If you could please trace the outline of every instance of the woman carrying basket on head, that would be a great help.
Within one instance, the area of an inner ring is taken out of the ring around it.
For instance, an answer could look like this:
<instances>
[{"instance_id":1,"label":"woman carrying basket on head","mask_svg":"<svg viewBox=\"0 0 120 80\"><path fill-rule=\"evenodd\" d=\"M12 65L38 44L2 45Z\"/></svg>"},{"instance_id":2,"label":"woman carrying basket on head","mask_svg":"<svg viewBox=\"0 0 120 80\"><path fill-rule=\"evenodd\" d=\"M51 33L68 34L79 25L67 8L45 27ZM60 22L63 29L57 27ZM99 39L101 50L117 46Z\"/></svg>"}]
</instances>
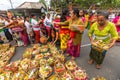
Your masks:
<instances>
[{"instance_id":1,"label":"woman carrying basket on head","mask_svg":"<svg viewBox=\"0 0 120 80\"><path fill-rule=\"evenodd\" d=\"M97 41L100 42L98 41L102 42L101 41L105 43L107 46L108 44L107 50L111 48L114 44L115 42L118 38L118 34L116 30L115 25L112 23L107 21L107 17L105 13L101 12L102 13L99 13L97 18L97 22L94 23L89 31L89 33L88 33L91 43L95 42L93 41ZM97 70L98 69L102 68L101 67L100 65L101 65L104 59L106 52L106 51L101 52L97 50L92 47L91 46L90 59L88 63L91 64L94 62L98 63L96 65ZM94 40L93 38L94 36Z\"/></svg>"}]
</instances>

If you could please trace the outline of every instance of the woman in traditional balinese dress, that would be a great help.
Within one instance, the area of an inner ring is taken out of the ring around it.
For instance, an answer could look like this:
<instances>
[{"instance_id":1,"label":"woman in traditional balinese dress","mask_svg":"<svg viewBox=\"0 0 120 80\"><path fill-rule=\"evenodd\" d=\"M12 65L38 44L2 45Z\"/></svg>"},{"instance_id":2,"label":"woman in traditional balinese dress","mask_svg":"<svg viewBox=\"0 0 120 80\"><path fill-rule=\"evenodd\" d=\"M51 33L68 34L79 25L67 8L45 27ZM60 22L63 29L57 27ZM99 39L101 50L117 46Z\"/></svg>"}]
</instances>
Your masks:
<instances>
[{"instance_id":1,"label":"woman in traditional balinese dress","mask_svg":"<svg viewBox=\"0 0 120 80\"><path fill-rule=\"evenodd\" d=\"M70 30L67 28L65 28L69 26L67 25L61 25L60 30L60 49L64 51L65 51L67 47L67 43L69 39L70 35ZM62 14L60 18L60 22L63 22L68 20L69 18L67 16L67 12L69 12L65 9L63 9Z\"/></svg>"},{"instance_id":2,"label":"woman in traditional balinese dress","mask_svg":"<svg viewBox=\"0 0 120 80\"><path fill-rule=\"evenodd\" d=\"M77 9L73 9L75 10L71 11L71 19L67 20L68 21L58 23L58 24L63 25L69 25L65 27L68 28L70 31L70 37L67 43L67 47L66 52L68 55L71 55L73 60L76 58L74 57L79 57L80 55L80 48L82 36L85 26L83 23L82 19L80 18L79 17L79 10Z\"/></svg>"},{"instance_id":3,"label":"woman in traditional balinese dress","mask_svg":"<svg viewBox=\"0 0 120 80\"><path fill-rule=\"evenodd\" d=\"M25 28L24 22L22 22L18 24L18 28L19 27L23 30L21 31L20 32L20 36L23 42L24 42L24 46L27 46L29 43L28 36L26 30L26 26Z\"/></svg>"},{"instance_id":4,"label":"woman in traditional balinese dress","mask_svg":"<svg viewBox=\"0 0 120 80\"><path fill-rule=\"evenodd\" d=\"M101 41L108 45L107 50L111 48L114 44L117 39L118 39L118 34L114 24L110 22L107 21L107 17L105 13L102 12L98 14L97 22L94 23L89 31L89 33L88 33L91 43L93 43L95 41ZM96 62L96 68L99 69L101 68L101 64L102 64L105 57L106 51L106 50L102 52L99 51L92 47L91 46L90 59L88 62L89 64L93 64L91 63Z\"/></svg>"}]
</instances>

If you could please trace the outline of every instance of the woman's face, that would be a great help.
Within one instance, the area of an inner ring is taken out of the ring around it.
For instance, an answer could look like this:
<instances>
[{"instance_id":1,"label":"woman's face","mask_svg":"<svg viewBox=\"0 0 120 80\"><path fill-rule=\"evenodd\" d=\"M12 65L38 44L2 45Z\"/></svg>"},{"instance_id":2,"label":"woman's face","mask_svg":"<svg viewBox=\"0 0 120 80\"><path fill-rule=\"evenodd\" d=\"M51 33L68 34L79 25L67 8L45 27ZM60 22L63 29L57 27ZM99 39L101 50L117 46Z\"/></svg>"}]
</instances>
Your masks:
<instances>
[{"instance_id":1,"label":"woman's face","mask_svg":"<svg viewBox=\"0 0 120 80\"><path fill-rule=\"evenodd\" d=\"M71 18L71 19L75 19L76 17L76 16L73 12L72 10L70 14Z\"/></svg>"},{"instance_id":2,"label":"woman's face","mask_svg":"<svg viewBox=\"0 0 120 80\"><path fill-rule=\"evenodd\" d=\"M47 18L50 18L50 14L47 14Z\"/></svg>"},{"instance_id":3,"label":"woman's face","mask_svg":"<svg viewBox=\"0 0 120 80\"><path fill-rule=\"evenodd\" d=\"M29 21L30 19L31 18L27 17L26 20Z\"/></svg>"},{"instance_id":4,"label":"woman's face","mask_svg":"<svg viewBox=\"0 0 120 80\"><path fill-rule=\"evenodd\" d=\"M82 15L84 14L82 10L80 10L79 13L80 16L84 16Z\"/></svg>"},{"instance_id":5,"label":"woman's face","mask_svg":"<svg viewBox=\"0 0 120 80\"><path fill-rule=\"evenodd\" d=\"M104 26L106 22L105 16L101 16L103 15L99 16L98 15L97 21L100 26Z\"/></svg>"}]
</instances>

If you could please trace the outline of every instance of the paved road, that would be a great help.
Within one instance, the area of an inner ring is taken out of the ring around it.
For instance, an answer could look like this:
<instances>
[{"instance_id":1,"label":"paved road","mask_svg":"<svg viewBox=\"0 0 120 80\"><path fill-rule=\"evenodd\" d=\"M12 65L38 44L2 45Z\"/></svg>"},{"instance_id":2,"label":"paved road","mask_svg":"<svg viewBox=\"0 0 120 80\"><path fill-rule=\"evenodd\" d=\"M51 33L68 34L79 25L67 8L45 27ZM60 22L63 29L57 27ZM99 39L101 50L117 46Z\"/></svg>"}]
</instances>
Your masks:
<instances>
[{"instance_id":1,"label":"paved road","mask_svg":"<svg viewBox=\"0 0 120 80\"><path fill-rule=\"evenodd\" d=\"M85 44L90 44L90 42L87 35L87 30L86 30L83 36L82 45L83 45L81 49L81 53L80 57L76 59L76 61L80 67L81 67L86 70L87 73L90 78L93 77L99 76L103 76L104 77L108 79L106 80L120 80L120 67L119 69L120 65L120 43L118 46L118 44L116 45L108 51L104 61L102 65L102 69L99 70L95 68L95 64L91 65L90 65L87 63L89 59L90 47L91 46L85 46ZM22 56L22 54L27 47L19 47L18 49L17 47L16 53L12 59L11 58L11 62L14 61L15 61L21 58Z\"/></svg>"}]
</instances>

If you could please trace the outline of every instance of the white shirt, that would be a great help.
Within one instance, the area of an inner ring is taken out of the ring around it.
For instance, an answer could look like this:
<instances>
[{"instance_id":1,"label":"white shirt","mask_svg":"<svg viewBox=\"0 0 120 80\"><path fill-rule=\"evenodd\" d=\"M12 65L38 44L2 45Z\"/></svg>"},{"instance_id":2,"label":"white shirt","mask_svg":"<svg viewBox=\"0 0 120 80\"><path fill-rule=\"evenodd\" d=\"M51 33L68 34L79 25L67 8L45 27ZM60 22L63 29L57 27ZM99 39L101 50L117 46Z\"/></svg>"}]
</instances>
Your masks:
<instances>
[{"instance_id":1,"label":"white shirt","mask_svg":"<svg viewBox=\"0 0 120 80\"><path fill-rule=\"evenodd\" d=\"M31 34L30 33L32 30L31 24L27 21L24 22L26 23L24 23L26 28L27 34Z\"/></svg>"},{"instance_id":2,"label":"white shirt","mask_svg":"<svg viewBox=\"0 0 120 80\"><path fill-rule=\"evenodd\" d=\"M4 22L5 26L9 24L9 23L10 22L6 21Z\"/></svg>"},{"instance_id":3,"label":"white shirt","mask_svg":"<svg viewBox=\"0 0 120 80\"><path fill-rule=\"evenodd\" d=\"M50 27L52 21L46 17L44 21L44 25L47 27Z\"/></svg>"},{"instance_id":4,"label":"white shirt","mask_svg":"<svg viewBox=\"0 0 120 80\"><path fill-rule=\"evenodd\" d=\"M4 22L5 26L9 24L11 22L6 21ZM10 28L8 28L8 30L10 33L11 35L12 33L12 32Z\"/></svg>"},{"instance_id":5,"label":"white shirt","mask_svg":"<svg viewBox=\"0 0 120 80\"><path fill-rule=\"evenodd\" d=\"M31 24L33 28L33 30L40 30L40 28L39 28L34 27L39 25L37 25L38 23L35 19L31 19Z\"/></svg>"},{"instance_id":6,"label":"white shirt","mask_svg":"<svg viewBox=\"0 0 120 80\"><path fill-rule=\"evenodd\" d=\"M108 16L109 21L111 21L112 23L112 21L115 17L115 13L114 15L113 13Z\"/></svg>"}]
</instances>

